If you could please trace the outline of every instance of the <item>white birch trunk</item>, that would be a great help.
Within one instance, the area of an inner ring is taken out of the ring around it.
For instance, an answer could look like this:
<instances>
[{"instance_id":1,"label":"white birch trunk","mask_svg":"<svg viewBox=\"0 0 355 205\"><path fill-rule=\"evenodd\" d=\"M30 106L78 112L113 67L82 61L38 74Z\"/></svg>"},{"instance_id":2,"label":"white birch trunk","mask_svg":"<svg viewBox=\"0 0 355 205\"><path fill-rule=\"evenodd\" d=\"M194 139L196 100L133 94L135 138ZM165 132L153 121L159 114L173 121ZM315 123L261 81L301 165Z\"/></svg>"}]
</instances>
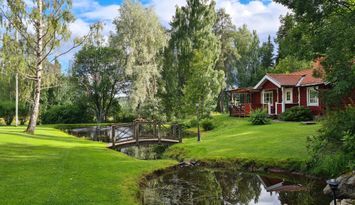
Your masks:
<instances>
[{"instance_id":1,"label":"white birch trunk","mask_svg":"<svg viewBox=\"0 0 355 205\"><path fill-rule=\"evenodd\" d=\"M39 12L39 18L37 23L36 32L36 44L37 42L36 57L37 62L36 65L36 76L35 85L34 102L30 119L26 132L31 134L35 134L34 133L37 123L37 118L38 120L40 102L41 84L42 71L43 65L42 61L43 55L43 38L42 40L43 32L43 22L42 15L43 9L42 0L37 0L37 4Z\"/></svg>"}]
</instances>

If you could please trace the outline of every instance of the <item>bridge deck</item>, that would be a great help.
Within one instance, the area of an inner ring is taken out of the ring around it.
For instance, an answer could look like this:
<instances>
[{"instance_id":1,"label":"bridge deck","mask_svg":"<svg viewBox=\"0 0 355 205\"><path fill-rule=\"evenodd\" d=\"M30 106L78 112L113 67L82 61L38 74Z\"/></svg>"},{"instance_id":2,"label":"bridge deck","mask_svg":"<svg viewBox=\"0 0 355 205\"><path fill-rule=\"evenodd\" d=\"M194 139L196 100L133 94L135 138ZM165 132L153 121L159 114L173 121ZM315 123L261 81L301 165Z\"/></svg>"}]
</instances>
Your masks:
<instances>
[{"instance_id":1,"label":"bridge deck","mask_svg":"<svg viewBox=\"0 0 355 205\"><path fill-rule=\"evenodd\" d=\"M160 139L155 138L151 139L140 139L138 140L138 144L155 144L159 143L166 144L172 144L179 143L179 140L169 139ZM137 144L137 141L134 139L130 139L132 140L119 141L115 143L115 147L118 148L122 147L131 146ZM108 147L112 148L113 147L113 143L109 143L108 146Z\"/></svg>"}]
</instances>

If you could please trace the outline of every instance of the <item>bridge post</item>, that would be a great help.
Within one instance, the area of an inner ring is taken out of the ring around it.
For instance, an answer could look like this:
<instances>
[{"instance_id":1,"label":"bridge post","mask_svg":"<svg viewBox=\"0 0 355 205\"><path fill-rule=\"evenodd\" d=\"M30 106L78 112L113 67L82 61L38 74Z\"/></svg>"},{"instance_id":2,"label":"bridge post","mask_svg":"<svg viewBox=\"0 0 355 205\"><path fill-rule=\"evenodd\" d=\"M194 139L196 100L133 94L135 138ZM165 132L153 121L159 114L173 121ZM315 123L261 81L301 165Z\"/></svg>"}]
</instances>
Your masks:
<instances>
[{"instance_id":1,"label":"bridge post","mask_svg":"<svg viewBox=\"0 0 355 205\"><path fill-rule=\"evenodd\" d=\"M157 134L159 145L161 142L161 132L160 134L161 128L161 124L162 123L158 122L158 130Z\"/></svg>"},{"instance_id":2,"label":"bridge post","mask_svg":"<svg viewBox=\"0 0 355 205\"><path fill-rule=\"evenodd\" d=\"M136 142L136 145L139 146L139 122L133 122L133 127L134 127L133 131L134 129L134 134Z\"/></svg>"},{"instance_id":3,"label":"bridge post","mask_svg":"<svg viewBox=\"0 0 355 205\"><path fill-rule=\"evenodd\" d=\"M113 124L111 127L111 133L112 143L112 147L115 148L115 127Z\"/></svg>"},{"instance_id":4,"label":"bridge post","mask_svg":"<svg viewBox=\"0 0 355 205\"><path fill-rule=\"evenodd\" d=\"M181 130L181 126L179 125L175 125L177 126L178 134L179 143L182 143L182 139Z\"/></svg>"}]
</instances>

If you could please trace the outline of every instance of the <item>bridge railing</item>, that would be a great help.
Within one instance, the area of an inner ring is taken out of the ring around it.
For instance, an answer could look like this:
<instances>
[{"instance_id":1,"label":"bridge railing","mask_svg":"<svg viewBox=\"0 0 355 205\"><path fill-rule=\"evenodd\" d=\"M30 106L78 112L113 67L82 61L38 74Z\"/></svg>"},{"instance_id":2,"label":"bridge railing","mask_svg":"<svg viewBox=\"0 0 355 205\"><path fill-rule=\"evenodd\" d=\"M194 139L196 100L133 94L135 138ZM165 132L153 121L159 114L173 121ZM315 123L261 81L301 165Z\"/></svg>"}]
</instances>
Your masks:
<instances>
[{"instance_id":1,"label":"bridge railing","mask_svg":"<svg viewBox=\"0 0 355 205\"><path fill-rule=\"evenodd\" d=\"M135 121L131 123L125 123L115 124L111 126L111 140L113 148L115 144L128 142L127 143L135 142L138 146L140 141L146 140L153 140L159 143L162 141L170 140L178 142L182 142L182 135L181 126L177 124L169 124L161 122L153 121Z\"/></svg>"}]
</instances>

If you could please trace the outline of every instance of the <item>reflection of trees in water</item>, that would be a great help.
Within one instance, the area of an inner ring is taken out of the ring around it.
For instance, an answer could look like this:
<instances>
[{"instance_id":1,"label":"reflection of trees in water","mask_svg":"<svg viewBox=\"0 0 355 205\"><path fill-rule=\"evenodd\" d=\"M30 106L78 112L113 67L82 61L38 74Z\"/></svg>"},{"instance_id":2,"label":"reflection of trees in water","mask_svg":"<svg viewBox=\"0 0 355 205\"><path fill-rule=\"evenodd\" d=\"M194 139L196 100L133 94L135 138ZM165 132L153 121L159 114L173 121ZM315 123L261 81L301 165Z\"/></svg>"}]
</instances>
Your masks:
<instances>
[{"instance_id":1,"label":"reflection of trees in water","mask_svg":"<svg viewBox=\"0 0 355 205\"><path fill-rule=\"evenodd\" d=\"M241 205L246 205L250 203L248 202L254 201L254 203L257 203L261 192L260 180L254 175L244 173L220 171L215 173L216 178L219 183L222 190L222 195L225 202L232 204L236 204L237 202Z\"/></svg>"},{"instance_id":2,"label":"reflection of trees in water","mask_svg":"<svg viewBox=\"0 0 355 205\"><path fill-rule=\"evenodd\" d=\"M234 204L238 202L242 205L247 204L253 200L257 203L261 190L260 183L255 175L239 173L219 171L218 172L208 169L198 169L194 168L190 170L178 171L175 173L167 174L150 181L149 184L149 189L146 189L144 194L145 204L197 204L219 205L224 203L222 202Z\"/></svg>"},{"instance_id":3,"label":"reflection of trees in water","mask_svg":"<svg viewBox=\"0 0 355 205\"><path fill-rule=\"evenodd\" d=\"M231 204L246 205L250 203L258 203L262 190L262 186L261 182L255 174L250 173L246 173L228 170L221 170L193 167L186 167L163 175L149 181L147 187L144 191L144 200L143 204L152 205L160 205L158 204L171 205L189 204L198 205L212 205ZM298 205L329 204L329 198L323 195L321 186L311 180L301 180L308 190L303 192L279 192L279 199L281 204ZM288 178L290 184L297 184L301 179L296 179Z\"/></svg>"},{"instance_id":4,"label":"reflection of trees in water","mask_svg":"<svg viewBox=\"0 0 355 205\"><path fill-rule=\"evenodd\" d=\"M307 189L304 191L296 192L280 192L279 195L279 199L281 203L281 204L296 205L314 205L325 204L329 204L330 200L330 198L329 197L324 195L322 191L323 187L323 186L318 184L313 181L309 181L307 182L303 182L303 186Z\"/></svg>"}]
</instances>

